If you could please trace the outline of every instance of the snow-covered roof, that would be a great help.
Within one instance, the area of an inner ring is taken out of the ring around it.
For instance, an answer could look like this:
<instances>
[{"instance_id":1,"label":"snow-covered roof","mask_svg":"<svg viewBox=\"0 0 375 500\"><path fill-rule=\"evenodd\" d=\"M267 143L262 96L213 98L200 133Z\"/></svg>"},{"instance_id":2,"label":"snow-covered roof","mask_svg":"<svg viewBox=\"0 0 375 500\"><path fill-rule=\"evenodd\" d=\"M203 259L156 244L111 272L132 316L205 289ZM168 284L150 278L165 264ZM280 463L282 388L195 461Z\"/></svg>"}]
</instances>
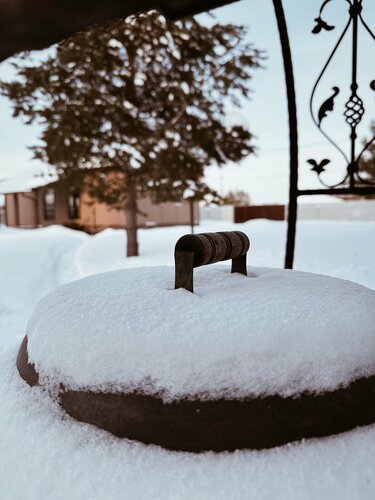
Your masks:
<instances>
[{"instance_id":1,"label":"snow-covered roof","mask_svg":"<svg viewBox=\"0 0 375 500\"><path fill-rule=\"evenodd\" d=\"M56 181L57 179L57 175L51 167L45 166L39 166L37 167L31 167L7 179L0 179L0 194L4 194L26 192L30 192L33 188L41 187Z\"/></svg>"}]
</instances>

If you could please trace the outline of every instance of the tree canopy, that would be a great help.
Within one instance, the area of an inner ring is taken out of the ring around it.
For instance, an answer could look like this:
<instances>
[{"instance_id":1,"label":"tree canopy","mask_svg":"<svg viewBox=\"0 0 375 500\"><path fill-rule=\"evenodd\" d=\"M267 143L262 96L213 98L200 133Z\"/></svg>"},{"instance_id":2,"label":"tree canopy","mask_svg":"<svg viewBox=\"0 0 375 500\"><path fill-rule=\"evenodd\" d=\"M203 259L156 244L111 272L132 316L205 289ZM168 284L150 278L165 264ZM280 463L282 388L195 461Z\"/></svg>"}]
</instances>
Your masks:
<instances>
[{"instance_id":1,"label":"tree canopy","mask_svg":"<svg viewBox=\"0 0 375 500\"><path fill-rule=\"evenodd\" d=\"M156 10L79 32L60 44L44 59L32 62L25 56L14 64L17 72L15 80L1 83L1 92L13 102L15 116L24 116L28 124L35 120L42 124L41 143L32 148L36 158L55 166L59 177L77 185L83 185L99 201L134 212L137 195L149 195L156 202L186 198L200 199L214 192L202 182L205 167L239 161L254 151L251 132L239 125L228 126L225 119L228 109L241 105L241 98L250 96L249 83L253 70L259 67L263 56L261 52L245 41L246 27L213 21L208 25L191 18L171 23Z\"/></svg>"},{"instance_id":2,"label":"tree canopy","mask_svg":"<svg viewBox=\"0 0 375 500\"><path fill-rule=\"evenodd\" d=\"M230 190L222 197L221 204L224 205L230 205L243 206L250 205L251 203L251 199L249 193L243 190Z\"/></svg>"}]
</instances>

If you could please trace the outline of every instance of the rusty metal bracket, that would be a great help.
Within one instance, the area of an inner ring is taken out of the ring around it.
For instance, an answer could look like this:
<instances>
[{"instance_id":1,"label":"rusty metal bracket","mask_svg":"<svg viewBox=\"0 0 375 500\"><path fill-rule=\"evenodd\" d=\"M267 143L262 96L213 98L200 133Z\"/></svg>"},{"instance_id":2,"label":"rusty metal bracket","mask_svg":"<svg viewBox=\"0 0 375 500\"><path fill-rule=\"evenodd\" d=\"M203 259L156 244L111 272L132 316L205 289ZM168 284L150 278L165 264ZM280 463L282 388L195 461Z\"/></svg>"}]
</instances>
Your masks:
<instances>
[{"instance_id":1,"label":"rusty metal bracket","mask_svg":"<svg viewBox=\"0 0 375 500\"><path fill-rule=\"evenodd\" d=\"M193 269L196 267L230 259L232 259L232 265L231 272L247 275L246 261L247 257L247 252L250 247L250 241L245 233L238 231L230 232L204 233L193 235L183 235L177 242L175 248L175 289L184 288L193 293Z\"/></svg>"}]
</instances>

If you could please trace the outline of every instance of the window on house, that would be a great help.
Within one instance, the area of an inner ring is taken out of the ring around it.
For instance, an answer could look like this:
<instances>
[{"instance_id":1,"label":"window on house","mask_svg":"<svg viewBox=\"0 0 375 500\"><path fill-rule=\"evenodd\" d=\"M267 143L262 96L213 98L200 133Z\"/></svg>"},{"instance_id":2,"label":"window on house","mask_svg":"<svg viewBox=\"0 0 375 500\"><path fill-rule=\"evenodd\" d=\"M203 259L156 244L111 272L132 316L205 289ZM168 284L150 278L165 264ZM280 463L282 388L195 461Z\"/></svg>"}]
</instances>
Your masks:
<instances>
[{"instance_id":1,"label":"window on house","mask_svg":"<svg viewBox=\"0 0 375 500\"><path fill-rule=\"evenodd\" d=\"M50 188L44 191L44 195L43 199L44 205L44 219L47 220L54 220L55 218L55 193L54 189Z\"/></svg>"},{"instance_id":2,"label":"window on house","mask_svg":"<svg viewBox=\"0 0 375 500\"><path fill-rule=\"evenodd\" d=\"M80 195L77 193L73 193L69 194L68 202L69 212L69 218L72 219L79 219L80 217Z\"/></svg>"}]
</instances>

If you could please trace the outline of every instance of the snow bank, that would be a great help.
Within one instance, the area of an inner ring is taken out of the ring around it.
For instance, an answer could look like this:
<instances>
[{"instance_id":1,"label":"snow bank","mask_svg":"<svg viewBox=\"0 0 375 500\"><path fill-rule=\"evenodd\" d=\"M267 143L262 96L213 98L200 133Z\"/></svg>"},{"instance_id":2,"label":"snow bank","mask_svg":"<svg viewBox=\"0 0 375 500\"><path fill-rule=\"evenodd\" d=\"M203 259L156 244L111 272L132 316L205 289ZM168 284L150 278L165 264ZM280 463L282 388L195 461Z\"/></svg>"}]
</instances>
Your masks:
<instances>
[{"instance_id":1,"label":"snow bank","mask_svg":"<svg viewBox=\"0 0 375 500\"><path fill-rule=\"evenodd\" d=\"M174 290L174 269L156 267L112 272L89 277L60 287L41 301L32 316L27 329L29 355L41 376L57 382L63 381L67 386L127 390L135 388L151 394L161 394L166 400L195 395L208 398L278 394L285 396L309 392L332 390L357 378L375 374L375 292L355 283L313 274L265 268L249 268L249 275L230 274L228 268L221 265L195 269L195 295L183 289Z\"/></svg>"},{"instance_id":2,"label":"snow bank","mask_svg":"<svg viewBox=\"0 0 375 500\"><path fill-rule=\"evenodd\" d=\"M45 394L37 388L32 389L23 382L15 367L15 350L0 355L0 371L2 378L0 389L0 427L2 431L0 461L0 496L2 500L64 500L101 499L184 500L230 499L237 500L354 500L368 500L375 497L375 426L364 427L338 436L303 442L266 451L244 451L216 454L211 453L195 454L170 452L154 446L148 446L118 438L87 424L82 424L70 418Z\"/></svg>"},{"instance_id":3,"label":"snow bank","mask_svg":"<svg viewBox=\"0 0 375 500\"><path fill-rule=\"evenodd\" d=\"M26 328L26 319L39 299L59 284L76 278L79 273L90 274L119 267L161 264L172 264L174 242L189 228L164 228L140 231L141 258L123 258L125 240L123 231L114 231L102 236L89 237L61 228L52 228L29 231L0 229L0 349L13 343L13 351L0 353L0 500L83 500L122 499L205 500L213 498L227 500L367 500L375 498L375 425L333 437L303 442L266 451L242 451L218 454L197 454L175 453L114 437L106 432L71 419L45 392L26 386L15 368L16 353ZM375 224L352 223L299 222L297 232L296 267L301 270L325 273L356 281L375 289L375 269L373 262L375 247ZM239 229L250 235L253 244L249 258L250 264L282 267L286 229L284 222L253 221L246 224L234 226L204 223L198 228L200 232ZM354 300L350 319L346 309L344 317L362 327L358 304ZM360 344L357 329L346 349L357 355ZM310 315L312 327L320 318L314 311L313 294L305 312ZM87 331L87 344L96 320L94 315ZM341 335L347 344L347 330L346 326ZM123 300L121 287L115 299ZM335 308L341 305L341 294L335 302ZM204 274L209 268L195 271L198 278L201 270ZM235 325L240 320L233 314ZM161 354L157 350L152 360Z\"/></svg>"},{"instance_id":4,"label":"snow bank","mask_svg":"<svg viewBox=\"0 0 375 500\"><path fill-rule=\"evenodd\" d=\"M298 270L324 274L354 281L375 289L375 267L372 262L375 251L375 222L361 222L299 221L297 225L295 263L294 267ZM167 227L139 230L140 257L125 258L125 250L126 236L123 230L107 230L86 240L77 250L75 258L83 276L123 268L162 265L173 265L173 251L175 243L182 235L190 232L190 228L186 226ZM261 220L254 220L241 224L231 224L226 222L204 221L196 228L197 232L224 231L241 230L250 237L252 246L249 255L249 263L256 266L283 267L287 227L285 222Z\"/></svg>"},{"instance_id":5,"label":"snow bank","mask_svg":"<svg viewBox=\"0 0 375 500\"><path fill-rule=\"evenodd\" d=\"M56 226L52 226L48 228L35 230L21 230L4 228L0 230L0 351L23 337L27 322L37 302L45 295L58 286L77 277L74 267L72 255L77 247L81 245L88 236L80 232Z\"/></svg>"},{"instance_id":6,"label":"snow bank","mask_svg":"<svg viewBox=\"0 0 375 500\"><path fill-rule=\"evenodd\" d=\"M173 248L178 238L190 230L185 226L139 230L141 257L125 258L125 232L120 230L108 230L92 237L62 227L54 226L49 228L30 230L0 228L0 351L24 335L28 319L38 301L47 293L60 284L91 274L123 268L173 264ZM354 281L375 289L375 267L373 263L375 248L375 223L307 222L298 222L295 269L325 274ZM256 266L283 267L286 227L285 222L254 220L244 224L232 225L220 222L203 221L196 231L202 232L232 230L241 230L251 237L252 246L249 256L249 263Z\"/></svg>"},{"instance_id":7,"label":"snow bank","mask_svg":"<svg viewBox=\"0 0 375 500\"><path fill-rule=\"evenodd\" d=\"M123 230L107 229L89 238L76 252L76 261L82 275L83 276L109 271L116 269L163 265L173 264L173 253L175 244L180 237L190 232L190 228L186 226L172 226L174 227L156 228L142 230L138 230L140 257L125 258L126 246L126 232Z\"/></svg>"}]
</instances>

